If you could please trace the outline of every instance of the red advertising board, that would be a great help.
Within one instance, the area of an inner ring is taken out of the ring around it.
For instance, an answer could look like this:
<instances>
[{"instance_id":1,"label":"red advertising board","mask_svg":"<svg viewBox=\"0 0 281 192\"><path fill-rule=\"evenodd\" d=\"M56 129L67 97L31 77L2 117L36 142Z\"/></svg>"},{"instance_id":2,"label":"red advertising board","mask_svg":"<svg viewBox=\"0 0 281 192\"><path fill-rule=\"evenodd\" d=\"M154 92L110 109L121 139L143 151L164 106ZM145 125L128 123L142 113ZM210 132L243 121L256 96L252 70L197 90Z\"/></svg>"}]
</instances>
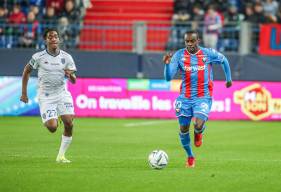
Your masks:
<instances>
[{"instance_id":1,"label":"red advertising board","mask_svg":"<svg viewBox=\"0 0 281 192\"><path fill-rule=\"evenodd\" d=\"M261 25L260 29L259 38L259 52L261 55L276 56L281 56L281 25L279 24L264 24L266 25Z\"/></svg>"}]
</instances>

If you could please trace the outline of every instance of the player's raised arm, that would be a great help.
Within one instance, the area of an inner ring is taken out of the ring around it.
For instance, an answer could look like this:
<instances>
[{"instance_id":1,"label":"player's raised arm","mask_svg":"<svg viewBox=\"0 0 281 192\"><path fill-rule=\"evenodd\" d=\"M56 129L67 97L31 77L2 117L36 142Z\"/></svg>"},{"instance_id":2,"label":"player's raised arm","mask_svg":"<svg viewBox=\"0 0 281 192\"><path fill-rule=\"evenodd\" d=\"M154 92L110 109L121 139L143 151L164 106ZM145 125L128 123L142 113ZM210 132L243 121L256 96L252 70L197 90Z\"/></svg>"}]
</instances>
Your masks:
<instances>
[{"instance_id":1,"label":"player's raised arm","mask_svg":"<svg viewBox=\"0 0 281 192\"><path fill-rule=\"evenodd\" d=\"M168 81L172 80L175 76L178 70L178 66L177 53L174 54L174 55L171 53L166 53L163 57L163 62L165 65L164 72L164 76L166 80L167 81Z\"/></svg>"},{"instance_id":2,"label":"player's raised arm","mask_svg":"<svg viewBox=\"0 0 281 192\"><path fill-rule=\"evenodd\" d=\"M28 81L30 76L31 70L32 72L32 67L28 64L27 64L24 69L22 76L22 93L20 99L22 102L27 103L28 103L27 88Z\"/></svg>"}]
</instances>

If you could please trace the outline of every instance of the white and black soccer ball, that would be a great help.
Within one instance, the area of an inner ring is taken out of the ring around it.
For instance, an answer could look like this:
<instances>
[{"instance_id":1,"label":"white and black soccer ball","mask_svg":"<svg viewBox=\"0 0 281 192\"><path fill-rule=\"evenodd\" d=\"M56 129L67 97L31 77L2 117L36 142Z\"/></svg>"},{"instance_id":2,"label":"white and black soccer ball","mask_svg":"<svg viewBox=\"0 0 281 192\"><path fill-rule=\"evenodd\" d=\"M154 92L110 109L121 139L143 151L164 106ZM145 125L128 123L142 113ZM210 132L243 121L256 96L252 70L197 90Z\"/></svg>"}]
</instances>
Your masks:
<instances>
[{"instance_id":1,"label":"white and black soccer ball","mask_svg":"<svg viewBox=\"0 0 281 192\"><path fill-rule=\"evenodd\" d=\"M155 150L151 152L148 157L148 162L151 167L151 168L156 169L162 169L167 166L168 162L168 156L166 152L162 150Z\"/></svg>"}]
</instances>

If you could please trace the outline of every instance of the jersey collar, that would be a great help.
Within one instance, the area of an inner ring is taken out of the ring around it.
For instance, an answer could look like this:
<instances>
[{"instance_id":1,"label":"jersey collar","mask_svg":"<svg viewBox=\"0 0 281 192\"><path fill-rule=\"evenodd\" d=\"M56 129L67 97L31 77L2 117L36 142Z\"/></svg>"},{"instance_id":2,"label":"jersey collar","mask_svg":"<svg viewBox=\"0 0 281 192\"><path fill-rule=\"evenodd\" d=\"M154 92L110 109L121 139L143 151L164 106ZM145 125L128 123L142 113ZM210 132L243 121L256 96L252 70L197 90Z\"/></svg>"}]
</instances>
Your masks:
<instances>
[{"instance_id":1,"label":"jersey collar","mask_svg":"<svg viewBox=\"0 0 281 192\"><path fill-rule=\"evenodd\" d=\"M200 52L201 48L199 45L198 48L199 48L197 52L193 54L188 51L186 47L185 49L189 55L196 55Z\"/></svg>"},{"instance_id":2,"label":"jersey collar","mask_svg":"<svg viewBox=\"0 0 281 192\"><path fill-rule=\"evenodd\" d=\"M47 53L48 54L53 57L55 57L59 55L60 53L60 49L58 53L59 54L54 55L50 53L49 53L47 49L45 49Z\"/></svg>"}]
</instances>

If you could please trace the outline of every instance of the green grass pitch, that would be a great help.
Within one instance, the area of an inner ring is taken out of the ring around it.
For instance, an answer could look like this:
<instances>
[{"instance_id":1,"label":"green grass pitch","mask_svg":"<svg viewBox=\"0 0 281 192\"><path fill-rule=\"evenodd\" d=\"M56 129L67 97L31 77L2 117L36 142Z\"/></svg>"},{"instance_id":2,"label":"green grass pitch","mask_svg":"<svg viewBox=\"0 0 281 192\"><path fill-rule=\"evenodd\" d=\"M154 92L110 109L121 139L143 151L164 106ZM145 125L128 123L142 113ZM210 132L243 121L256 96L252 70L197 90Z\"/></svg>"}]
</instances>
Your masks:
<instances>
[{"instance_id":1,"label":"green grass pitch","mask_svg":"<svg viewBox=\"0 0 281 192\"><path fill-rule=\"evenodd\" d=\"M73 162L69 164L56 164L55 160L60 143L62 127L54 134L49 133L42 125L40 117L0 117L0 192L13 191L47 192L55 191L104 192L142 192L151 191L192 192L196 191L217 192L254 192L281 191L281 122L215 121L208 122L203 144L201 148L193 148L197 158L196 167L192 169L184 167L185 159L185 154L179 144L177 120L111 119L103 119L85 118L75 119L75 125L73 141L66 156ZM155 149L163 149L169 156L169 164L164 170L154 170L149 167L147 161L148 154Z\"/></svg>"}]
</instances>

